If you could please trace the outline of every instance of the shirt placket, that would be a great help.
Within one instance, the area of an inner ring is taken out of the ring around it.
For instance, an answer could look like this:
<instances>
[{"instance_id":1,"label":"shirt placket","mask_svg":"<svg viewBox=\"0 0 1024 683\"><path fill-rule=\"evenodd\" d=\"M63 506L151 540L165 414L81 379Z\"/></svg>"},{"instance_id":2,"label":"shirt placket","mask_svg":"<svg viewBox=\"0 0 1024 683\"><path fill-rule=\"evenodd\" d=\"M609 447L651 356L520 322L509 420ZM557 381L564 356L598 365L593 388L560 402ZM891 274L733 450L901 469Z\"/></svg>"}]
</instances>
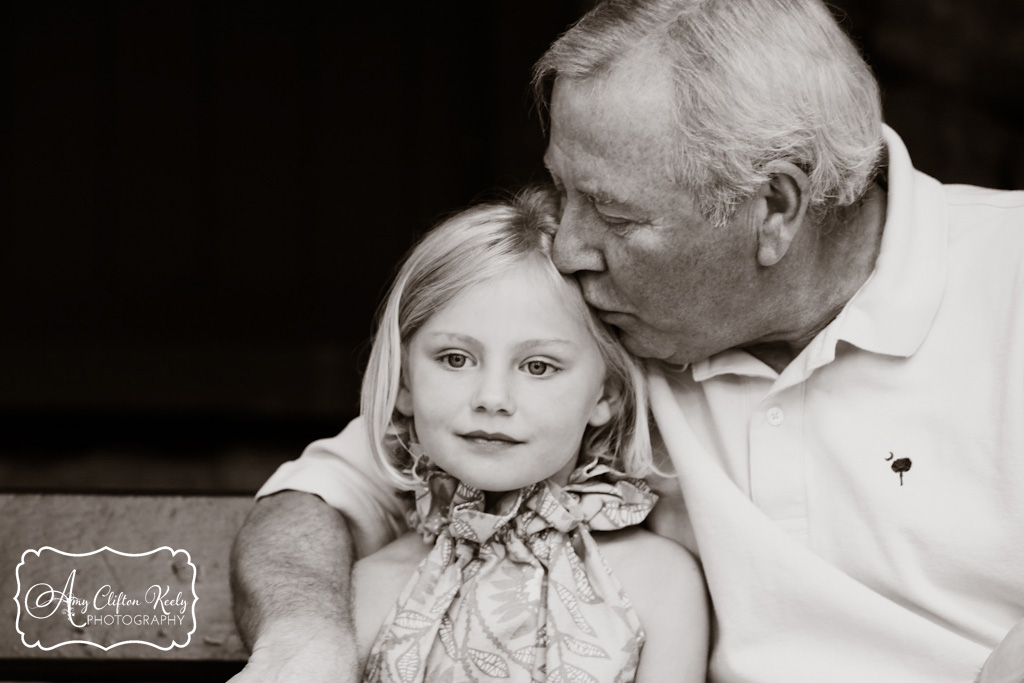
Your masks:
<instances>
[{"instance_id":1,"label":"shirt placket","mask_svg":"<svg viewBox=\"0 0 1024 683\"><path fill-rule=\"evenodd\" d=\"M751 499L766 516L799 541L806 544L808 537L808 513L804 448L804 385L801 383L779 391L769 391L755 406L748 418L749 450L749 471Z\"/></svg>"}]
</instances>

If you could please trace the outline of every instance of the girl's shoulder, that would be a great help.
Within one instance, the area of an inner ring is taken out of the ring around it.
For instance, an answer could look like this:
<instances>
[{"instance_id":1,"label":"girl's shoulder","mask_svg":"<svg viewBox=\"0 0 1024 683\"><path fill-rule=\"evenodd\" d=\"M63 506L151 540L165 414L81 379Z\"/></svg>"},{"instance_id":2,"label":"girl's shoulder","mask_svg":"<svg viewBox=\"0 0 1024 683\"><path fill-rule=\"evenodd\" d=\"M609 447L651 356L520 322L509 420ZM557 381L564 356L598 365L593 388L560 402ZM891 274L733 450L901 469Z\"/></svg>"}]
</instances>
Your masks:
<instances>
[{"instance_id":1,"label":"girl's shoulder","mask_svg":"<svg viewBox=\"0 0 1024 683\"><path fill-rule=\"evenodd\" d=\"M594 538L611 571L634 607L646 634L646 641L636 679L637 683L670 680L697 683L705 680L710 624L709 606L703 573L696 558L676 542L639 528L633 528L621 531L593 533Z\"/></svg>"},{"instance_id":2,"label":"girl's shoulder","mask_svg":"<svg viewBox=\"0 0 1024 683\"><path fill-rule=\"evenodd\" d=\"M418 534L409 533L356 563L352 571L352 610L356 631L360 671L369 654L377 634L398 597L402 592L418 565L431 548Z\"/></svg>"},{"instance_id":3,"label":"girl's shoulder","mask_svg":"<svg viewBox=\"0 0 1024 683\"><path fill-rule=\"evenodd\" d=\"M408 533L366 557L360 559L354 564L352 572L352 584L355 591L357 608L361 602L375 604L381 595L389 595L392 603L413 574L417 566L429 552L432 546L425 543L417 533Z\"/></svg>"},{"instance_id":4,"label":"girl's shoulder","mask_svg":"<svg viewBox=\"0 0 1024 683\"><path fill-rule=\"evenodd\" d=\"M634 527L617 531L603 532L592 532L593 537L613 573L617 576L632 599L637 591L630 590L632 584L641 587L641 591L663 591L666 584L678 586L680 590L704 589L703 574L698 561L692 554L676 542L641 528Z\"/></svg>"},{"instance_id":5,"label":"girl's shoulder","mask_svg":"<svg viewBox=\"0 0 1024 683\"><path fill-rule=\"evenodd\" d=\"M622 531L593 533L593 536L610 569L635 608L649 638L658 636L665 626L672 623L677 627L686 625L686 631L705 623L708 617L705 581L699 562L692 554L676 542L640 528L631 528ZM680 632L678 628L670 628L671 631Z\"/></svg>"},{"instance_id":6,"label":"girl's shoulder","mask_svg":"<svg viewBox=\"0 0 1024 683\"><path fill-rule=\"evenodd\" d=\"M418 564L429 551L432 545L425 542L420 534L414 532L410 532L405 534L371 554L357 561L356 566L362 565L367 568L378 567L385 565L397 565L401 566Z\"/></svg>"}]
</instances>

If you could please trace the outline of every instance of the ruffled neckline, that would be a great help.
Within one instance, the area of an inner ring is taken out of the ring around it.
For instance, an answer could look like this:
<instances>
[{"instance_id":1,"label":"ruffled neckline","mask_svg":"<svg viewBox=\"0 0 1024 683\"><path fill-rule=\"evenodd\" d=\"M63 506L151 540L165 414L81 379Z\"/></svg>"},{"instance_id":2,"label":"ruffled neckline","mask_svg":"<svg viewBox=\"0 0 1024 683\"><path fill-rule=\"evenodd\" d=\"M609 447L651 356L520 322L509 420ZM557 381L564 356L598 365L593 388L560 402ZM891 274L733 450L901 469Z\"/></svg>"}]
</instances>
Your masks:
<instances>
[{"instance_id":1,"label":"ruffled neckline","mask_svg":"<svg viewBox=\"0 0 1024 683\"><path fill-rule=\"evenodd\" d=\"M565 486L546 481L500 496L488 510L484 494L437 469L417 469L424 480L410 522L433 544L390 613L373 646L365 680L412 683L437 680L524 683L541 680L633 680L645 638L640 620L589 531L619 529L641 522L657 500L647 483L595 462L574 470Z\"/></svg>"},{"instance_id":2,"label":"ruffled neckline","mask_svg":"<svg viewBox=\"0 0 1024 683\"><path fill-rule=\"evenodd\" d=\"M547 480L500 496L488 511L484 493L458 480L439 468L428 466L422 474L425 483L416 491L416 504L409 516L409 525L430 542L443 532L456 539L475 544L483 544L493 540L501 542L511 535L525 540L547 529L568 533L581 527L601 531L616 530L639 524L647 517L657 500L657 496L643 479L632 478L598 461L592 461L574 470L564 487Z\"/></svg>"}]
</instances>

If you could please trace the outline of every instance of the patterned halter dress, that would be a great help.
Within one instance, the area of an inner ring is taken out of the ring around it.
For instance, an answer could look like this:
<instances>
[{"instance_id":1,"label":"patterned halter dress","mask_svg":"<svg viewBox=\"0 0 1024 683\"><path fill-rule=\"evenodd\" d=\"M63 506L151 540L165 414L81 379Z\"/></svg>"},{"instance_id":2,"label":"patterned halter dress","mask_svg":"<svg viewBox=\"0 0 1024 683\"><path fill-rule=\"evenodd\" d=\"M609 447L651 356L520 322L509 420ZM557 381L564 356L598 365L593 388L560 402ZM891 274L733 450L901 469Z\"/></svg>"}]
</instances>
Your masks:
<instances>
[{"instance_id":1,"label":"patterned halter dress","mask_svg":"<svg viewBox=\"0 0 1024 683\"><path fill-rule=\"evenodd\" d=\"M377 637L365 669L364 680L373 683L491 683L626 683L634 678L645 636L634 609L598 550L589 530L616 530L638 524L648 515L657 498L645 481L630 478L602 464L593 463L575 470L564 488L545 481L505 495L487 512L483 494L436 469L428 471L409 521L434 545L406 586Z\"/></svg>"}]
</instances>

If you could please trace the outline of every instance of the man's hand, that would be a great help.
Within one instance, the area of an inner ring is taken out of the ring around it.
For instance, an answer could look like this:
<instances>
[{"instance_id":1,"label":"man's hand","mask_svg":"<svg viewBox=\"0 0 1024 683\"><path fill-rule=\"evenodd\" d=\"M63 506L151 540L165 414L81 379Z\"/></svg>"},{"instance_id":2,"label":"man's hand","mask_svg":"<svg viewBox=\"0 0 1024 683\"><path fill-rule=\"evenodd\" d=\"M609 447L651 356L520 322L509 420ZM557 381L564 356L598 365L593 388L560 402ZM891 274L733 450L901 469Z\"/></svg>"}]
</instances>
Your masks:
<instances>
[{"instance_id":1,"label":"man's hand","mask_svg":"<svg viewBox=\"0 0 1024 683\"><path fill-rule=\"evenodd\" d=\"M252 652L248 665L231 681L235 683L345 683L358 680L358 665L350 606L349 585L352 557L352 542L344 517L316 496L287 490L259 500L242 527L232 551L232 589L235 617L241 637Z\"/></svg>"},{"instance_id":2,"label":"man's hand","mask_svg":"<svg viewBox=\"0 0 1024 683\"><path fill-rule=\"evenodd\" d=\"M274 637L261 638L252 649L252 653L244 669L227 683L279 683L343 681L358 681L355 646L350 632L330 624L324 624L312 630L306 623L302 629L298 627Z\"/></svg>"},{"instance_id":3,"label":"man's hand","mask_svg":"<svg viewBox=\"0 0 1024 683\"><path fill-rule=\"evenodd\" d=\"M986 661L982 671L978 677L976 683L1024 683L1024 620L1016 624L1006 637L993 652Z\"/></svg>"}]
</instances>

